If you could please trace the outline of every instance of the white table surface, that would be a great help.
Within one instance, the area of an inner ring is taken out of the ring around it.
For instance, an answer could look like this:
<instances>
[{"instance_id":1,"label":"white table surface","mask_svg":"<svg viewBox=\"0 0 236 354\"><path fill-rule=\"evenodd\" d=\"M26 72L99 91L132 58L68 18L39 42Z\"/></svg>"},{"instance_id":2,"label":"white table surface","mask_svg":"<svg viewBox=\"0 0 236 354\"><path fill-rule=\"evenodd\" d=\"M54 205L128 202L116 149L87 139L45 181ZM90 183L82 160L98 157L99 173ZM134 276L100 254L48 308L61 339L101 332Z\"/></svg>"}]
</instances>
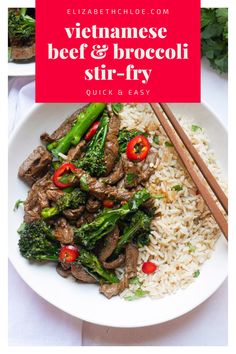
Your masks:
<instances>
[{"instance_id":1,"label":"white table surface","mask_svg":"<svg viewBox=\"0 0 236 354\"><path fill-rule=\"evenodd\" d=\"M120 346L125 345L130 346L134 345L143 346L227 346L227 326L228 322L227 313L228 294L227 289L227 280L221 287L205 302L189 313L179 318L163 324L149 327L130 329L120 329L95 325L83 321L82 334L82 346ZM81 321L57 309L33 292L18 275L9 262L9 346L75 346L80 345L80 340ZM228 81L226 75L220 76L210 69L207 61L202 61L202 99L210 105L220 118L224 125L227 125L227 87ZM16 294L21 294L20 301Z\"/></svg>"}]
</instances>

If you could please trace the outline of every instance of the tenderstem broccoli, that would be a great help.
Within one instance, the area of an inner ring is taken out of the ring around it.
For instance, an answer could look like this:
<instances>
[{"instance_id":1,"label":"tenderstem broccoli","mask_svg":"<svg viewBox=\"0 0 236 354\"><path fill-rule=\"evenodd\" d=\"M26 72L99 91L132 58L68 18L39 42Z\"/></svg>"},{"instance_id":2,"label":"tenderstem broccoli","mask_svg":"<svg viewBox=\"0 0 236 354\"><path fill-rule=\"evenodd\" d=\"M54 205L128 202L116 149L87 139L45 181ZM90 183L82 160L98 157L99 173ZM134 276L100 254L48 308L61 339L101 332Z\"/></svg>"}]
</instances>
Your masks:
<instances>
[{"instance_id":1,"label":"tenderstem broccoli","mask_svg":"<svg viewBox=\"0 0 236 354\"><path fill-rule=\"evenodd\" d=\"M58 157L60 153L66 154L71 146L72 145L77 145L90 126L100 115L104 111L106 104L104 103L91 103L78 115L76 120L74 124L68 133L62 138L56 142L48 145L47 149L52 152L54 156Z\"/></svg>"},{"instance_id":2,"label":"tenderstem broccoli","mask_svg":"<svg viewBox=\"0 0 236 354\"><path fill-rule=\"evenodd\" d=\"M107 132L108 132L108 127L109 119L107 113L105 112L102 117L98 128L95 134L88 145L84 156L78 161L77 166L83 169L93 176L99 177L103 175L106 170L105 162L104 158L105 156L104 152Z\"/></svg>"},{"instance_id":3,"label":"tenderstem broccoli","mask_svg":"<svg viewBox=\"0 0 236 354\"><path fill-rule=\"evenodd\" d=\"M91 223L84 224L78 229L74 228L74 236L75 242L84 246L88 249L93 249L97 241L107 234L113 230L118 220L130 213L138 210L141 205L151 197L149 193L145 188L135 193L129 202L117 209L106 209L99 214Z\"/></svg>"},{"instance_id":4,"label":"tenderstem broccoli","mask_svg":"<svg viewBox=\"0 0 236 354\"><path fill-rule=\"evenodd\" d=\"M91 273L99 275L99 278L106 281L110 283L118 283L119 281L117 277L114 273L103 268L97 257L91 252L86 250L86 249L80 247L79 250L79 259L78 259L82 266L83 266L91 272Z\"/></svg>"},{"instance_id":5,"label":"tenderstem broccoli","mask_svg":"<svg viewBox=\"0 0 236 354\"><path fill-rule=\"evenodd\" d=\"M71 209L75 209L82 205L86 204L87 195L86 193L77 188L72 191L73 192L67 193L66 193L60 197L53 207L48 208L48 207L43 209L41 213L41 216L45 219L50 218L61 213L62 211L70 208Z\"/></svg>"},{"instance_id":6,"label":"tenderstem broccoli","mask_svg":"<svg viewBox=\"0 0 236 354\"><path fill-rule=\"evenodd\" d=\"M53 232L50 226L46 224L44 220L38 220L27 224L23 223L18 230L19 235L20 233L20 238L18 243L20 252L23 257L31 261L42 262L48 261L55 262L59 261L60 250L61 246L59 242L54 238ZM74 263L78 262L89 271L94 274L99 276L101 282L105 281L111 283L115 283L120 282L114 273L103 268L97 257L92 253L83 248L79 248L79 257Z\"/></svg>"},{"instance_id":7,"label":"tenderstem broccoli","mask_svg":"<svg viewBox=\"0 0 236 354\"><path fill-rule=\"evenodd\" d=\"M8 22L8 29L9 35L11 39L13 38L19 40L27 40L31 38L35 33L35 19L26 14L27 9L26 8L22 8L20 9L9 9Z\"/></svg>"},{"instance_id":8,"label":"tenderstem broccoli","mask_svg":"<svg viewBox=\"0 0 236 354\"><path fill-rule=\"evenodd\" d=\"M21 255L27 259L31 261L35 261L39 262L46 261L58 261L59 254L60 244L55 238L53 234L52 229L42 220L38 220L27 224L23 223L18 230L20 237L18 244Z\"/></svg>"},{"instance_id":9,"label":"tenderstem broccoli","mask_svg":"<svg viewBox=\"0 0 236 354\"><path fill-rule=\"evenodd\" d=\"M113 253L114 258L115 257L119 255L125 245L131 241L135 239L133 238L138 236L138 235L142 236L142 240L143 238L144 233L145 234L149 236L150 230L150 228L151 218L143 212L141 211L137 211L132 217L130 223L126 226L122 235L121 235L116 248Z\"/></svg>"}]
</instances>

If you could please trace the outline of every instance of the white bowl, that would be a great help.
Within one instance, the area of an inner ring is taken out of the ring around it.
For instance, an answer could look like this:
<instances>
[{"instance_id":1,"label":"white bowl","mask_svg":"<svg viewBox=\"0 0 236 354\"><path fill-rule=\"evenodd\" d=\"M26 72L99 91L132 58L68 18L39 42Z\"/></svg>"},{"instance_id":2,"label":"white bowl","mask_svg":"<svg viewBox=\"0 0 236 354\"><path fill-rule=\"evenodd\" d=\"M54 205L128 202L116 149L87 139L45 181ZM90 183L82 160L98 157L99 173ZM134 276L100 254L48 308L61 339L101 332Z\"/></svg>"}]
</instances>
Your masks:
<instances>
[{"instance_id":1,"label":"white bowl","mask_svg":"<svg viewBox=\"0 0 236 354\"><path fill-rule=\"evenodd\" d=\"M97 285L80 284L76 282L72 278L64 279L57 274L54 264L31 264L19 254L17 229L22 221L23 211L12 212L16 199L25 199L28 188L24 183L17 178L18 167L27 156L40 142L39 136L43 131L51 132L69 115L81 105L77 104L36 104L15 131L10 140L9 155L9 257L15 268L24 281L37 293L49 302L64 311L74 316L87 321L98 324L117 327L139 327L161 323L173 319L186 313L200 304L213 294L226 278L227 274L227 244L223 236L217 241L215 251L210 259L203 266L201 270L201 276L185 289L179 291L175 294L164 298L154 300L147 297L131 302L123 300L117 296L109 300L99 293ZM213 112L205 104L171 104L172 109L178 114L188 115L196 121L196 123L204 127L211 141L212 147L225 175L227 175L227 132Z\"/></svg>"}]
</instances>

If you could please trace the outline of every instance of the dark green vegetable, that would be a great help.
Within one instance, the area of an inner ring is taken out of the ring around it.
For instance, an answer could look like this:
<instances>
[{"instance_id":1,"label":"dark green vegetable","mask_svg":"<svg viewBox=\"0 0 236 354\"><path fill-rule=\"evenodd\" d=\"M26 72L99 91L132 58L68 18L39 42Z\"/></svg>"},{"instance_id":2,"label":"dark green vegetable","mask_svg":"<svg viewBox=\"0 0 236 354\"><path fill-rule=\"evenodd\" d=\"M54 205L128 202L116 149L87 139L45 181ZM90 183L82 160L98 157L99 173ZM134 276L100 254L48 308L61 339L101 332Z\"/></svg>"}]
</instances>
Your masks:
<instances>
[{"instance_id":1,"label":"dark green vegetable","mask_svg":"<svg viewBox=\"0 0 236 354\"><path fill-rule=\"evenodd\" d=\"M137 211L140 206L151 197L149 193L146 189L144 189L137 192L130 201L121 207L117 209L105 209L90 223L84 224L78 229L74 228L74 239L76 243L84 245L88 249L93 249L95 246L97 241L107 234L113 230L118 220L133 211Z\"/></svg>"},{"instance_id":2,"label":"dark green vegetable","mask_svg":"<svg viewBox=\"0 0 236 354\"><path fill-rule=\"evenodd\" d=\"M54 206L49 208L44 208L41 213L41 215L44 219L52 217L56 215L69 208L71 209L75 209L82 205L86 204L87 197L86 193L77 188L72 191L73 192L67 193L66 193L58 199Z\"/></svg>"},{"instance_id":3,"label":"dark green vegetable","mask_svg":"<svg viewBox=\"0 0 236 354\"><path fill-rule=\"evenodd\" d=\"M100 124L95 134L89 143L86 149L85 154L80 160L76 163L77 167L81 168L88 172L92 176L100 177L106 172L105 157L105 151L104 153L105 147L106 137L108 130L109 119L107 113L103 113Z\"/></svg>"},{"instance_id":4,"label":"dark green vegetable","mask_svg":"<svg viewBox=\"0 0 236 354\"><path fill-rule=\"evenodd\" d=\"M87 179L86 175L83 175L80 179L80 187L83 191L88 192L89 190L89 185L87 183Z\"/></svg>"},{"instance_id":5,"label":"dark green vegetable","mask_svg":"<svg viewBox=\"0 0 236 354\"><path fill-rule=\"evenodd\" d=\"M125 128L119 131L118 139L119 147L119 155L125 152L126 150L127 145L130 140L131 140L136 136L140 135L144 135L144 133L139 131L135 130L130 131Z\"/></svg>"},{"instance_id":6,"label":"dark green vegetable","mask_svg":"<svg viewBox=\"0 0 236 354\"><path fill-rule=\"evenodd\" d=\"M43 220L38 220L28 224L23 223L18 230L19 235L20 233L19 246L20 252L22 256L31 261L41 262L46 261L50 261L57 262L59 259L59 255L61 246L59 242L54 238L52 230ZM110 283L118 283L119 281L115 274L103 268L96 256L92 253L88 251L83 248L79 248L79 254L78 261L75 262L81 262L81 265L88 269L91 273L99 275L100 281L106 281Z\"/></svg>"},{"instance_id":7,"label":"dark green vegetable","mask_svg":"<svg viewBox=\"0 0 236 354\"><path fill-rule=\"evenodd\" d=\"M113 253L114 258L120 254L123 248L126 244L130 242L136 238L136 242L134 243L138 243L138 246L141 247L149 241L151 218L148 216L143 212L138 210L132 217L128 225L124 228L124 232L123 233L120 237L117 245L116 248Z\"/></svg>"},{"instance_id":8,"label":"dark green vegetable","mask_svg":"<svg viewBox=\"0 0 236 354\"><path fill-rule=\"evenodd\" d=\"M83 136L94 121L101 115L105 108L105 103L92 103L83 110L78 116L75 123L67 134L57 142L53 142L53 143L48 145L47 148L50 152L51 151L57 158L59 153L63 153L63 154L67 153L70 147L78 144Z\"/></svg>"},{"instance_id":9,"label":"dark green vegetable","mask_svg":"<svg viewBox=\"0 0 236 354\"><path fill-rule=\"evenodd\" d=\"M172 187L171 190L179 191L183 190L183 187L180 185L176 185Z\"/></svg>"},{"instance_id":10,"label":"dark green vegetable","mask_svg":"<svg viewBox=\"0 0 236 354\"><path fill-rule=\"evenodd\" d=\"M51 228L42 220L38 220L30 223L29 224L23 223L18 230L20 237L18 244L21 255L27 259L33 261L41 262L44 261L58 261L59 254L60 244L54 237Z\"/></svg>"},{"instance_id":11,"label":"dark green vegetable","mask_svg":"<svg viewBox=\"0 0 236 354\"><path fill-rule=\"evenodd\" d=\"M137 236L135 236L133 241L138 247L139 248L143 247L149 244L150 240L150 230L143 230L143 231L137 234Z\"/></svg>"},{"instance_id":12,"label":"dark green vegetable","mask_svg":"<svg viewBox=\"0 0 236 354\"><path fill-rule=\"evenodd\" d=\"M228 8L201 8L201 48L202 56L208 59L212 68L222 73L228 72Z\"/></svg>"},{"instance_id":13,"label":"dark green vegetable","mask_svg":"<svg viewBox=\"0 0 236 354\"><path fill-rule=\"evenodd\" d=\"M26 14L27 9L26 8L22 8L18 10L16 9L9 9L8 18L8 31L10 38L15 39L13 40L25 41L29 39L35 35L35 19Z\"/></svg>"},{"instance_id":14,"label":"dark green vegetable","mask_svg":"<svg viewBox=\"0 0 236 354\"><path fill-rule=\"evenodd\" d=\"M79 250L79 257L78 259L80 263L92 273L95 274L99 275L100 278L110 283L117 283L120 281L114 273L103 268L97 257L92 253L80 247Z\"/></svg>"},{"instance_id":15,"label":"dark green vegetable","mask_svg":"<svg viewBox=\"0 0 236 354\"><path fill-rule=\"evenodd\" d=\"M123 104L121 103L113 103L112 105L112 109L114 114L117 115L121 112L123 108Z\"/></svg>"}]
</instances>

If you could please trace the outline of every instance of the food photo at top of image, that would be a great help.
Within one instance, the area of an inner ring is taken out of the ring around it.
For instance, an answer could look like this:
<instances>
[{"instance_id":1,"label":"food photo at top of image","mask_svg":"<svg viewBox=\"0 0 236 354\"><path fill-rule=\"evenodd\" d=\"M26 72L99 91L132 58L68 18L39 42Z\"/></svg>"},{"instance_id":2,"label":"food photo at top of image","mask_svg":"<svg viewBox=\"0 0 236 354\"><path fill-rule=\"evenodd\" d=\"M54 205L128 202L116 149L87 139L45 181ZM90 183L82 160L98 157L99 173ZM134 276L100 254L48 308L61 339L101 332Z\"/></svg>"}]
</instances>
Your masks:
<instances>
[{"instance_id":1,"label":"food photo at top of image","mask_svg":"<svg viewBox=\"0 0 236 354\"><path fill-rule=\"evenodd\" d=\"M9 8L8 11L8 72L10 76L27 75L35 75L35 8Z\"/></svg>"},{"instance_id":2,"label":"food photo at top of image","mask_svg":"<svg viewBox=\"0 0 236 354\"><path fill-rule=\"evenodd\" d=\"M8 23L9 45L9 60L18 61L23 62L36 59L35 58L35 13L34 9L20 8L13 8L8 10Z\"/></svg>"}]
</instances>

